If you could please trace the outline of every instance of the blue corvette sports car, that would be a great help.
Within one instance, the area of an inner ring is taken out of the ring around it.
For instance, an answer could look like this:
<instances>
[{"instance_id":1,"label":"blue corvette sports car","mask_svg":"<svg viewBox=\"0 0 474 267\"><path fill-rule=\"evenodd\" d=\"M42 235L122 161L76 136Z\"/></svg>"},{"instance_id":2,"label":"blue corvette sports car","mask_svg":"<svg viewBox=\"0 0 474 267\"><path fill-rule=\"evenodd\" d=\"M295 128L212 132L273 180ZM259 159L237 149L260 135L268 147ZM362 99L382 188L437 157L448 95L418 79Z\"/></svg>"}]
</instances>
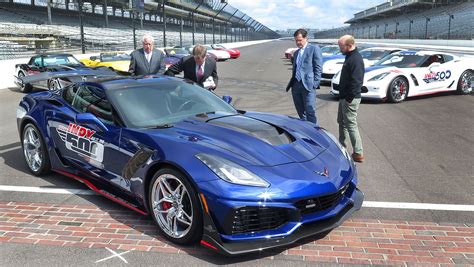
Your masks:
<instances>
[{"instance_id":1,"label":"blue corvette sports car","mask_svg":"<svg viewBox=\"0 0 474 267\"><path fill-rule=\"evenodd\" d=\"M329 132L310 123L288 116L238 110L211 92L188 81L166 76L120 77L93 78L58 89L26 95L21 101L17 110L17 122L26 163L33 174L40 175L53 171L81 181L100 194L142 214L151 216L164 236L175 243L184 244L197 242L210 249L226 255L235 255L290 244L302 238L333 229L341 224L362 206L363 194L357 187L357 171L348 153Z\"/></svg>"}]
</instances>

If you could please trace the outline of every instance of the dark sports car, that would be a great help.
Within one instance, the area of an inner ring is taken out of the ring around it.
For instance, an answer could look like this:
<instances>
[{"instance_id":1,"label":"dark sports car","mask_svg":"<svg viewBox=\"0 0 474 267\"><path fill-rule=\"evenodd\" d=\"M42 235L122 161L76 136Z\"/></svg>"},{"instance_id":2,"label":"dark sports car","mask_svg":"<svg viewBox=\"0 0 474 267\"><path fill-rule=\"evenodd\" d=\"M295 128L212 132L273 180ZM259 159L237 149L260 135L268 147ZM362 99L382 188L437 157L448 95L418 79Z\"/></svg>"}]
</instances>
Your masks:
<instances>
[{"instance_id":1,"label":"dark sports car","mask_svg":"<svg viewBox=\"0 0 474 267\"><path fill-rule=\"evenodd\" d=\"M176 63L183 57L190 55L189 51L183 48L166 48L164 49L166 57L164 58L166 69L167 69L172 65Z\"/></svg>"},{"instance_id":2,"label":"dark sports car","mask_svg":"<svg viewBox=\"0 0 474 267\"><path fill-rule=\"evenodd\" d=\"M47 72L55 72L73 70L80 71L96 69L102 72L105 71L106 67L92 68L86 66L72 55L70 54L42 54L31 57L27 64L17 64L15 67L15 83L19 86L21 91L25 93L32 91L33 87L49 90L52 89L58 89L72 82L80 81L81 77L75 76L71 78L66 77L46 79L33 83L24 83L22 78L31 75Z\"/></svg>"},{"instance_id":3,"label":"dark sports car","mask_svg":"<svg viewBox=\"0 0 474 267\"><path fill-rule=\"evenodd\" d=\"M333 229L343 222L362 206L363 194L357 189L357 171L348 153L329 132L310 123L288 116L237 110L210 91L185 80L164 76L147 77L116 77L104 79L91 79L56 90L26 95L21 101L17 110L17 122L26 162L33 175L43 175L51 170L83 182L102 195L142 214L151 216L164 236L175 243L184 244L197 242L214 251L228 255L235 255L290 244L302 238Z\"/></svg>"}]
</instances>

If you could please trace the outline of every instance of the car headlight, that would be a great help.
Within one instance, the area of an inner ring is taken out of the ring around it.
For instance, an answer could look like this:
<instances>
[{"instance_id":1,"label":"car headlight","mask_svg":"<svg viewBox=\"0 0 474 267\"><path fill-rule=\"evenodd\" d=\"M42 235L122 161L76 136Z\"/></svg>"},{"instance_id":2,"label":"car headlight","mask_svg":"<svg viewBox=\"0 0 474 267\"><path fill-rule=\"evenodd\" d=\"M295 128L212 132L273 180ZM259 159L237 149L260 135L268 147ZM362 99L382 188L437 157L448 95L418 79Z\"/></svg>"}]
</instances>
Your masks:
<instances>
[{"instance_id":1,"label":"car headlight","mask_svg":"<svg viewBox=\"0 0 474 267\"><path fill-rule=\"evenodd\" d=\"M269 183L248 170L241 166L235 163L221 157L216 156L207 154L197 154L196 157L204 163L208 167L219 177L223 180L231 183L250 186L269 187L270 185Z\"/></svg>"},{"instance_id":2,"label":"car headlight","mask_svg":"<svg viewBox=\"0 0 474 267\"><path fill-rule=\"evenodd\" d=\"M345 147L342 146L339 141L334 135L327 131L328 130L323 129L323 130L326 134L337 146L340 150L343 155L350 161L352 159Z\"/></svg>"},{"instance_id":3,"label":"car headlight","mask_svg":"<svg viewBox=\"0 0 474 267\"><path fill-rule=\"evenodd\" d=\"M378 81L384 79L388 74L389 76L390 72L386 72L379 74L375 76L368 80L369 81Z\"/></svg>"},{"instance_id":4,"label":"car headlight","mask_svg":"<svg viewBox=\"0 0 474 267\"><path fill-rule=\"evenodd\" d=\"M16 112L16 116L18 119L22 119L25 116L27 112L22 106L18 106Z\"/></svg>"}]
</instances>

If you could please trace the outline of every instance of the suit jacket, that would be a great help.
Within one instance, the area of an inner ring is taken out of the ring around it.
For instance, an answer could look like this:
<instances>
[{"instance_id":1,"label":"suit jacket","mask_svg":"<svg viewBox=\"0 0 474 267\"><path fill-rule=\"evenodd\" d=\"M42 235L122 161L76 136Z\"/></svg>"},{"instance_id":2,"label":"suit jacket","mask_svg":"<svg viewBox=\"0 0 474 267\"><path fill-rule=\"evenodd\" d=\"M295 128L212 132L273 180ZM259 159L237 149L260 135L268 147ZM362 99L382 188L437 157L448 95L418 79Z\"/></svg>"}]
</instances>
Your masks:
<instances>
[{"instance_id":1,"label":"suit jacket","mask_svg":"<svg viewBox=\"0 0 474 267\"><path fill-rule=\"evenodd\" d=\"M218 82L218 77L217 72L216 61L211 58L206 57L204 68L203 77L198 80L196 73L196 63L194 58L191 54L190 56L186 56L182 58L176 63L169 67L165 74L168 75L173 76L182 72L184 72L184 78L191 80L197 83L201 86L203 86L203 82L211 75L217 88Z\"/></svg>"},{"instance_id":2,"label":"suit jacket","mask_svg":"<svg viewBox=\"0 0 474 267\"><path fill-rule=\"evenodd\" d=\"M135 50L133 53L132 51L129 69L130 74L135 76L140 75L151 75L161 73L165 71L164 53L159 50L155 49L152 50L152 57L149 64L147 60L146 60L143 48Z\"/></svg>"},{"instance_id":3,"label":"suit jacket","mask_svg":"<svg viewBox=\"0 0 474 267\"><path fill-rule=\"evenodd\" d=\"M319 46L312 44L308 43L303 54L303 57L301 61L301 66L303 74L301 80L306 90L319 89L320 85L322 70L322 54ZM294 52L293 69L291 78L286 89L287 92L293 85L296 80L295 76L296 74L298 58L300 50L299 48L298 50Z\"/></svg>"}]
</instances>

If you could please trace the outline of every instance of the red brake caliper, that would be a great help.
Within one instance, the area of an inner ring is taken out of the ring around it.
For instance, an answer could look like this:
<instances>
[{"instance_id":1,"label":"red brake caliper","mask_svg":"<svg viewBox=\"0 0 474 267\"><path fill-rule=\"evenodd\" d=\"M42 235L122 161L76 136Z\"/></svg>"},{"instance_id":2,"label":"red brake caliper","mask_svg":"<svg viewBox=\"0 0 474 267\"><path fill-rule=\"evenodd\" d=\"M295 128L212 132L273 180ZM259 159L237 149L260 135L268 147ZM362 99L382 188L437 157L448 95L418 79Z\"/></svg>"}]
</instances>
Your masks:
<instances>
[{"instance_id":1,"label":"red brake caliper","mask_svg":"<svg viewBox=\"0 0 474 267\"><path fill-rule=\"evenodd\" d=\"M162 208L165 210L167 210L171 208L172 206L172 204L168 202L162 202Z\"/></svg>"},{"instance_id":2,"label":"red brake caliper","mask_svg":"<svg viewBox=\"0 0 474 267\"><path fill-rule=\"evenodd\" d=\"M405 88L403 87L405 87L403 83L401 83L400 86L400 94L403 95L404 93Z\"/></svg>"}]
</instances>

